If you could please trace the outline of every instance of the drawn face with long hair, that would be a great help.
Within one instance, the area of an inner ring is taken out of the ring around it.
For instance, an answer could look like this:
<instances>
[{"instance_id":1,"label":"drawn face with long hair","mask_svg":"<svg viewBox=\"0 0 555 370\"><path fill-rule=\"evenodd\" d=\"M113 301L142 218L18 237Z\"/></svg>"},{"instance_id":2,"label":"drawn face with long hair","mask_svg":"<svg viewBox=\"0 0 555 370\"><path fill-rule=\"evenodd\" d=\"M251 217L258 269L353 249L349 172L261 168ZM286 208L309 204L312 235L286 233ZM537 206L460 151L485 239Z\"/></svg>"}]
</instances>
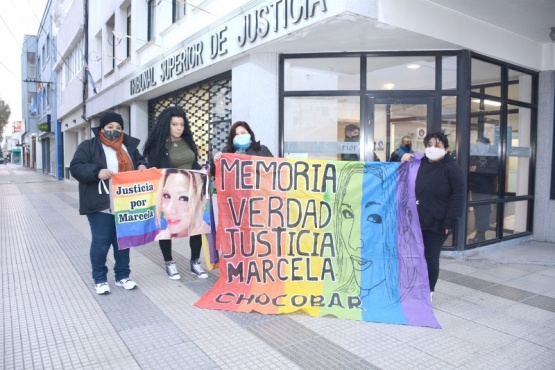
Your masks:
<instances>
[{"instance_id":1,"label":"drawn face with long hair","mask_svg":"<svg viewBox=\"0 0 555 370\"><path fill-rule=\"evenodd\" d=\"M192 215L190 210L189 199L192 195L190 191L191 180L183 174L178 172L170 174L166 179L161 196L161 208L168 224L168 229L171 234L179 237L188 235L191 224L191 219Z\"/></svg>"},{"instance_id":2,"label":"drawn face with long hair","mask_svg":"<svg viewBox=\"0 0 555 370\"><path fill-rule=\"evenodd\" d=\"M335 205L336 219L335 231L338 236L338 251L341 274L340 278L341 290L351 293L361 290L370 290L384 281L384 270L382 266L388 247L383 223L393 205L383 198L384 192L384 174L380 168L365 168L364 163L354 163L346 166L339 181L338 198ZM365 198L361 199L362 189L364 189ZM369 173L364 177L364 172Z\"/></svg>"}]
</instances>

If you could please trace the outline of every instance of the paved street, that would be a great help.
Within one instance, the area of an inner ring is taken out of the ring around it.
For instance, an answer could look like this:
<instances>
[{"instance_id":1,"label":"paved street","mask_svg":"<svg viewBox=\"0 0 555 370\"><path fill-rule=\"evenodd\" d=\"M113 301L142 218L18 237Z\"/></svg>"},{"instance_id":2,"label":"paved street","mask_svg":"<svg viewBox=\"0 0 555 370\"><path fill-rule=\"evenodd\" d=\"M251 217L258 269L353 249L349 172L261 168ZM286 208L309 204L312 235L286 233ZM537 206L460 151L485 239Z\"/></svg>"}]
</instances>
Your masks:
<instances>
[{"instance_id":1,"label":"paved street","mask_svg":"<svg viewBox=\"0 0 555 370\"><path fill-rule=\"evenodd\" d=\"M443 327L438 329L358 322L328 318L315 318L302 314L269 316L205 310L194 307L193 303L216 281L217 272L212 271L208 279L201 280L189 273L188 244L182 239L174 244L174 257L182 274L182 281L172 281L166 277L158 245L152 244L131 250L132 278L138 283L139 289L126 291L114 285L111 267L109 277L112 293L103 297L95 294L90 273L89 251L90 231L86 217L78 215L77 182L61 181L16 165L0 165L0 248L2 303L0 369L282 369L555 369L555 245L529 241L506 250L476 255L465 260L442 259L440 276L433 304L436 316Z\"/></svg>"}]
</instances>

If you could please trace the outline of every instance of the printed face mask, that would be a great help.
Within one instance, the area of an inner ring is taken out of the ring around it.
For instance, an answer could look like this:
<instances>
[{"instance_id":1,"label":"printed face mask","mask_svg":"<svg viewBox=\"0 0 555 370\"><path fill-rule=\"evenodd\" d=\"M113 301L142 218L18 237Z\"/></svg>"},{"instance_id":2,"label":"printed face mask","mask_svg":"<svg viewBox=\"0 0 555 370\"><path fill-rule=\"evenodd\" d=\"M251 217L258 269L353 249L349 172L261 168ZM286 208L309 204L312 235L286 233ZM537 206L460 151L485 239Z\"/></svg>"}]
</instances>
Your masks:
<instances>
[{"instance_id":1,"label":"printed face mask","mask_svg":"<svg viewBox=\"0 0 555 370\"><path fill-rule=\"evenodd\" d=\"M104 129L103 134L107 140L113 141L120 137L122 133L120 131L116 130L105 130Z\"/></svg>"},{"instance_id":2,"label":"printed face mask","mask_svg":"<svg viewBox=\"0 0 555 370\"><path fill-rule=\"evenodd\" d=\"M236 135L233 140L233 143L236 149L240 149L247 150L250 146L252 141L251 140L251 135L248 133L240 135Z\"/></svg>"},{"instance_id":3,"label":"printed face mask","mask_svg":"<svg viewBox=\"0 0 555 370\"><path fill-rule=\"evenodd\" d=\"M428 159L432 161L436 161L441 159L445 156L446 152L446 150L442 148L432 147L429 147L425 148L425 154Z\"/></svg>"}]
</instances>

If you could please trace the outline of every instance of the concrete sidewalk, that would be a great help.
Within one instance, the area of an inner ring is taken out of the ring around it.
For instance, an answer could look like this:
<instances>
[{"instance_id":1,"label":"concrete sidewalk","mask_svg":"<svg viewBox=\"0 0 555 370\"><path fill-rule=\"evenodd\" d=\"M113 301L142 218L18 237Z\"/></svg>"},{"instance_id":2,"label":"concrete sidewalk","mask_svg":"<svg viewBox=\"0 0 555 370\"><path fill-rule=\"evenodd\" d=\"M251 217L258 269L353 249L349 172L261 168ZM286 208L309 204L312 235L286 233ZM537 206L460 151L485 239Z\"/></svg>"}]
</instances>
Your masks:
<instances>
[{"instance_id":1,"label":"concrete sidewalk","mask_svg":"<svg viewBox=\"0 0 555 370\"><path fill-rule=\"evenodd\" d=\"M16 165L0 165L0 248L2 303L2 325L0 369L194 369L254 369L271 368L316 369L555 369L555 245L531 241L500 250L485 251L462 260L444 258L433 306L443 330L425 328L360 322L327 318L315 318L302 314L269 316L197 309L192 304L216 282L217 272L211 272L208 279L201 280L188 273L188 244L183 240L175 241L174 254L183 277L180 281L169 280L165 274L160 251L155 244L133 249L131 259L132 276L140 288L126 292L113 284L113 272L109 273L112 294L104 296L95 295L90 274L89 250L90 232L86 217L78 215L77 182L61 181Z\"/></svg>"}]
</instances>

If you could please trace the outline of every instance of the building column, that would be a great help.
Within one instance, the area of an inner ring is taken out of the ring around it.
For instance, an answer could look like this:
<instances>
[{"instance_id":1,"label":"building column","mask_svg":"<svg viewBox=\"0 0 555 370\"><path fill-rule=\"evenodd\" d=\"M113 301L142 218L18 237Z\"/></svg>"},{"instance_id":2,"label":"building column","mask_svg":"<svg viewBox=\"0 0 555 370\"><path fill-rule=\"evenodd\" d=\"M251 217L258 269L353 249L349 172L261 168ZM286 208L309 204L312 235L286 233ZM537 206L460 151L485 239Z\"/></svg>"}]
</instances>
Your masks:
<instances>
[{"instance_id":1,"label":"building column","mask_svg":"<svg viewBox=\"0 0 555 370\"><path fill-rule=\"evenodd\" d=\"M136 101L130 104L130 117L124 122L129 122L129 129L128 134L140 140L139 151L141 151L146 141L148 134L148 101L144 100L145 101Z\"/></svg>"},{"instance_id":2,"label":"building column","mask_svg":"<svg viewBox=\"0 0 555 370\"><path fill-rule=\"evenodd\" d=\"M263 53L247 55L233 62L232 77L232 123L238 121L245 121L250 125L258 140L269 148L274 155L278 156L279 141L279 105L278 96L279 80L278 67L279 61L277 53Z\"/></svg>"}]
</instances>

